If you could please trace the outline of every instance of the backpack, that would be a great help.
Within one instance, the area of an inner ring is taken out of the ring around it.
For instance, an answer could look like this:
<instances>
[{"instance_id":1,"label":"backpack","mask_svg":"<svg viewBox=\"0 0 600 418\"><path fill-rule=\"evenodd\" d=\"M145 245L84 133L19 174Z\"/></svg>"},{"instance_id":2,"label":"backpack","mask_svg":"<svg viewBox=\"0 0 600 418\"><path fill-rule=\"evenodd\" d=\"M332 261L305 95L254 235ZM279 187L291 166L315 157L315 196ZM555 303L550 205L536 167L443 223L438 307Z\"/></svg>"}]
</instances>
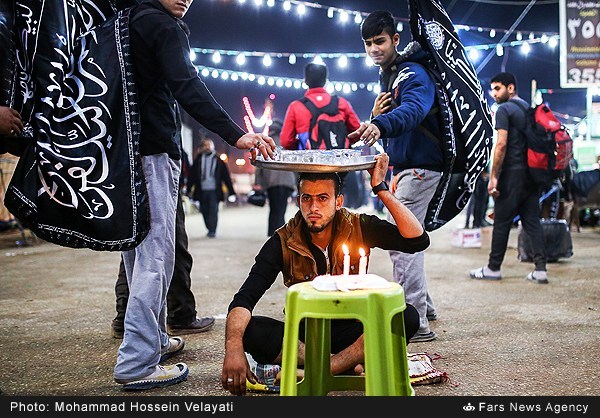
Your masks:
<instances>
[{"instance_id":1,"label":"backpack","mask_svg":"<svg viewBox=\"0 0 600 418\"><path fill-rule=\"evenodd\" d=\"M413 39L419 43L428 56L421 64L426 68L433 79L436 87L437 121L441 135L439 139L443 154L444 164L440 180L427 209L424 224L426 231L432 231L442 226L462 212L474 190L477 179L486 168L491 155L493 132L492 119L484 91L479 80L475 69L470 61L451 20L439 0L409 0L410 27Z\"/></svg>"},{"instance_id":2,"label":"backpack","mask_svg":"<svg viewBox=\"0 0 600 418\"><path fill-rule=\"evenodd\" d=\"M514 101L525 113L526 124L525 129L521 131L525 138L527 149L527 167L531 178L536 184L547 187L555 180L569 167L569 163L573 158L573 141L566 128L558 119L547 104L541 104L531 108L525 108L520 102Z\"/></svg>"},{"instance_id":3,"label":"backpack","mask_svg":"<svg viewBox=\"0 0 600 418\"><path fill-rule=\"evenodd\" d=\"M300 145L301 149L339 149L346 148L346 139L348 132L344 116L339 110L339 97L332 95L330 103L322 108L318 108L312 101L305 97L298 100L311 112L311 120L307 138L301 138Z\"/></svg>"}]
</instances>

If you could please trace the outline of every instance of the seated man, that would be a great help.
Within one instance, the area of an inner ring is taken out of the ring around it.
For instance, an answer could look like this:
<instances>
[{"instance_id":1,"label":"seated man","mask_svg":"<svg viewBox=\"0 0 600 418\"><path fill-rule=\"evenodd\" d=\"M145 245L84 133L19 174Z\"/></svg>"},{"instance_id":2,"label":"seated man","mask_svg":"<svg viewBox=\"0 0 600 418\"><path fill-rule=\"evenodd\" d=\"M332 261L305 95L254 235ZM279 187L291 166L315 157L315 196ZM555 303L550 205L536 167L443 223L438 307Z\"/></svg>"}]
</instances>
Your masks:
<instances>
[{"instance_id":1,"label":"seated man","mask_svg":"<svg viewBox=\"0 0 600 418\"><path fill-rule=\"evenodd\" d=\"M374 193L379 197L394 219L396 225L373 215L352 213L343 207L344 199L340 192L340 179L337 173L299 173L297 184L299 210L289 222L277 230L265 243L258 254L247 278L230 303L226 322L225 353L222 371L222 386L234 395L244 395L246 391L246 380L255 385L261 376L250 369L249 360L262 364L281 364L284 329L284 323L272 318L252 315L252 310L281 272L286 286L314 279L318 275L343 273L343 246L345 242L351 248L377 248L414 253L426 249L429 245L429 237L415 216L397 199L388 190L384 180L388 170L389 158L387 154L375 156L376 164L369 172ZM331 333L331 371L333 375L347 372L361 373L364 360L363 329L360 321L353 319L332 320ZM408 304L404 313L406 340L410 339L419 328L419 315L414 307ZM300 341L298 365L303 365L303 343ZM300 340L304 340L304 329L299 329ZM352 265L351 271L358 272L358 266ZM255 366L256 371L264 368Z\"/></svg>"}]
</instances>

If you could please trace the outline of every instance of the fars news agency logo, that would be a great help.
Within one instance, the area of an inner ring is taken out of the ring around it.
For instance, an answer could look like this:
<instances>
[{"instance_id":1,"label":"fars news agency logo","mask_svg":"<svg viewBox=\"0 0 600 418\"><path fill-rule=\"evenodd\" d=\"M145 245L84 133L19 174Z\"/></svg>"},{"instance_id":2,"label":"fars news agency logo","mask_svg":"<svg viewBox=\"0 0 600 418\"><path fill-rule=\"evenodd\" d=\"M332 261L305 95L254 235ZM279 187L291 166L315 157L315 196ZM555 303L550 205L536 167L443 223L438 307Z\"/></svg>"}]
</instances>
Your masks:
<instances>
[{"instance_id":1,"label":"fars news agency logo","mask_svg":"<svg viewBox=\"0 0 600 418\"><path fill-rule=\"evenodd\" d=\"M474 406L469 402L468 404L463 406L463 410L467 412L471 412L476 410L475 406Z\"/></svg>"}]
</instances>

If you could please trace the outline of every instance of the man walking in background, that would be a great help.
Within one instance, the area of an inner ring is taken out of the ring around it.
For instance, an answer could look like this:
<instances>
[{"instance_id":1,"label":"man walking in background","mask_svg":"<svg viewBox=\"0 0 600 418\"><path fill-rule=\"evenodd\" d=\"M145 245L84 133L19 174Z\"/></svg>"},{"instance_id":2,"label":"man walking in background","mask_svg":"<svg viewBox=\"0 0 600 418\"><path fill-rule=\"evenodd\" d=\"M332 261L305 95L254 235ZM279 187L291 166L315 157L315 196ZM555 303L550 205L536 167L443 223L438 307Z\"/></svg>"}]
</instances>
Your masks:
<instances>
[{"instance_id":1,"label":"man walking in background","mask_svg":"<svg viewBox=\"0 0 600 418\"><path fill-rule=\"evenodd\" d=\"M188 182L188 193L194 201L199 202L200 210L202 214L205 225L208 231L207 237L215 239L218 222L219 203L225 201L225 196L223 191L223 187L227 188L228 196L235 194L229 170L226 165L215 152L214 142L208 138L204 138L200 144L200 152L193 161Z\"/></svg>"},{"instance_id":2,"label":"man walking in background","mask_svg":"<svg viewBox=\"0 0 600 418\"><path fill-rule=\"evenodd\" d=\"M470 271L470 277L474 279L501 280L501 266L506 252L510 232L516 215L520 215L523 228L531 241L535 270L527 275L526 279L539 284L547 284L546 260L543 231L540 221L540 187L535 185L528 174L526 164L526 140L523 133L526 123L526 110L530 107L528 103L517 95L517 80L513 74L503 71L491 79L491 94L499 105L495 117L495 127L497 134L491 165L491 172L488 184L488 192L494 199L494 222L492 234L491 248L487 265Z\"/></svg>"},{"instance_id":3,"label":"man walking in background","mask_svg":"<svg viewBox=\"0 0 600 418\"><path fill-rule=\"evenodd\" d=\"M347 148L351 145L347 138L347 134L357 129L360 125L360 120L350 104L345 98L330 95L324 87L327 81L328 74L327 67L323 64L313 62L306 65L304 71L304 81L308 88L303 97L294 101L288 106L281 131L281 144L283 148L292 150L303 149L322 149ZM327 113L331 115L323 128L319 127L310 110L316 113ZM321 128L323 135L317 134Z\"/></svg>"}]
</instances>

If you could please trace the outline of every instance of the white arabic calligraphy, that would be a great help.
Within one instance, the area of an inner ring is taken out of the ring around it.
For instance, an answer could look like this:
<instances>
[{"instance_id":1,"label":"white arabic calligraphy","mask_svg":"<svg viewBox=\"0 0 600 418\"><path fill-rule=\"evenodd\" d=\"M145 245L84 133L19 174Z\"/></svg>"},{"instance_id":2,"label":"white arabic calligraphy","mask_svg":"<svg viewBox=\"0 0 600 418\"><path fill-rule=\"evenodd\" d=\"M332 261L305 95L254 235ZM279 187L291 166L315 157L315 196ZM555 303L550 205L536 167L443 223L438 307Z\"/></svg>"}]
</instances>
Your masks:
<instances>
[{"instance_id":1,"label":"white arabic calligraphy","mask_svg":"<svg viewBox=\"0 0 600 418\"><path fill-rule=\"evenodd\" d=\"M104 184L110 175L106 147L110 147L111 140L108 136L105 120L112 118L101 97L109 91L104 72L89 55L89 46L86 39L98 43L94 34L88 38L79 37L83 32L87 33L95 20L93 13L102 14L92 0L83 0L87 7L79 8L74 0L68 0L65 5L78 10L82 25L73 20L64 22L65 32L55 34L54 59L50 63L52 70L47 76L45 87L34 116L39 125L39 137L36 144L39 159L38 176L41 185L37 195L47 195L49 199L62 206L76 208L84 218L108 219L114 214L114 205L104 190L114 189L114 184ZM37 45L39 19L34 20L40 13L17 1L18 15L22 22L22 39L23 49L18 57L20 85L25 101L33 99L34 94L30 68L35 68L35 50L32 54L27 48ZM90 103L89 98L98 98L96 104ZM64 151L82 149L81 153ZM74 28L82 28L80 32L76 33ZM89 82L84 85L82 78ZM90 152L90 147L98 150Z\"/></svg>"}]
</instances>

